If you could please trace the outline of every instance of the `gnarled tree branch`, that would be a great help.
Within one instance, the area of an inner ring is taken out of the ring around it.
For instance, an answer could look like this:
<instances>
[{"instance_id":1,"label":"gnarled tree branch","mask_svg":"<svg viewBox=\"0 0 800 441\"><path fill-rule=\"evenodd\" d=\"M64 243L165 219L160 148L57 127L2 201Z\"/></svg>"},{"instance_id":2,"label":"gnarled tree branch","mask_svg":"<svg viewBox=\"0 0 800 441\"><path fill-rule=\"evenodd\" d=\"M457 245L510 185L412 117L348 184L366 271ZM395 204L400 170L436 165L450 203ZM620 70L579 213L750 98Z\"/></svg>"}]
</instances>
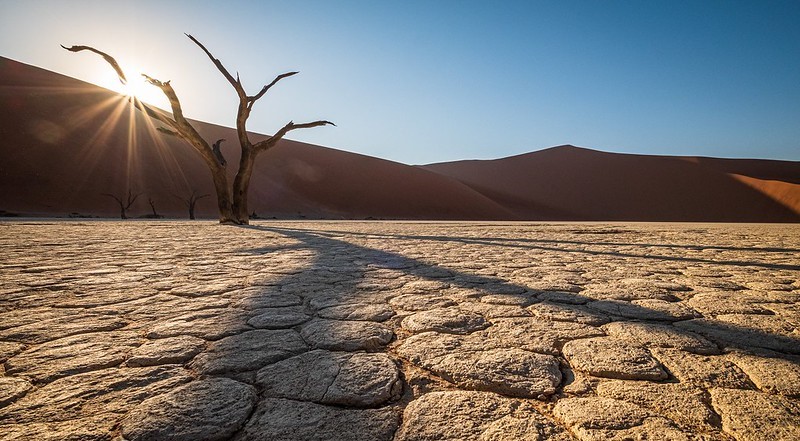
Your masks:
<instances>
[{"instance_id":1,"label":"gnarled tree branch","mask_svg":"<svg viewBox=\"0 0 800 441\"><path fill-rule=\"evenodd\" d=\"M309 128L328 125L336 125L330 121L320 120L307 123L296 124L291 121L275 133L273 136L254 145L254 151L259 152L267 150L275 146L279 140L283 138L287 133L293 130Z\"/></svg>"},{"instance_id":2,"label":"gnarled tree branch","mask_svg":"<svg viewBox=\"0 0 800 441\"><path fill-rule=\"evenodd\" d=\"M219 59L215 58L209 50L200 42L196 38L191 35L187 33L185 35L203 50L211 60L213 63L228 81L236 90L240 97L246 97L245 93L240 80L237 73L237 78L234 78L230 73L224 66Z\"/></svg>"},{"instance_id":3,"label":"gnarled tree branch","mask_svg":"<svg viewBox=\"0 0 800 441\"><path fill-rule=\"evenodd\" d=\"M249 117L249 109L247 103L248 98L242 84L238 74L235 79L224 66L219 59L215 58L211 52L200 42L190 34L184 34L203 50L212 62L234 88L239 98L239 104L237 114L237 135L243 150L249 149L251 145L246 129L246 122Z\"/></svg>"},{"instance_id":4,"label":"gnarled tree branch","mask_svg":"<svg viewBox=\"0 0 800 441\"><path fill-rule=\"evenodd\" d=\"M163 82L145 74L142 75L148 83L161 89L164 94L168 99L172 108L174 121L180 124L186 121L184 117L180 102L174 90L170 84L170 81Z\"/></svg>"},{"instance_id":5,"label":"gnarled tree branch","mask_svg":"<svg viewBox=\"0 0 800 441\"><path fill-rule=\"evenodd\" d=\"M200 42L190 34L184 34L193 42L203 50L212 62L234 88L239 98L239 104L237 112L237 136L243 150L249 150L252 145L247 134L246 126L246 122L249 117L251 106L249 106L249 98L246 93L239 77L238 72L235 79L219 60Z\"/></svg>"},{"instance_id":6,"label":"gnarled tree branch","mask_svg":"<svg viewBox=\"0 0 800 441\"><path fill-rule=\"evenodd\" d=\"M270 83L264 86L259 93L251 97L247 97L248 103L248 110L252 110L252 107L255 102L262 97L263 97L266 92L279 81L285 78L298 74L300 72L294 71L295 72L290 72L279 75Z\"/></svg>"},{"instance_id":7,"label":"gnarled tree branch","mask_svg":"<svg viewBox=\"0 0 800 441\"><path fill-rule=\"evenodd\" d=\"M167 135L178 137L181 137L179 133L175 131L173 131L163 127L157 127L156 130Z\"/></svg>"},{"instance_id":8,"label":"gnarled tree branch","mask_svg":"<svg viewBox=\"0 0 800 441\"><path fill-rule=\"evenodd\" d=\"M174 128L179 135L195 147L207 160L219 164L214 157L212 149L204 139L199 134L189 121L184 117L180 101L170 83L170 81L163 82L145 74L141 74L149 83L161 89L169 101L172 109L173 119L171 120L163 115L158 119L166 122Z\"/></svg>"},{"instance_id":9,"label":"gnarled tree branch","mask_svg":"<svg viewBox=\"0 0 800 441\"><path fill-rule=\"evenodd\" d=\"M85 50L93 52L100 55L104 58L107 63L109 63L116 72L122 84L126 84L127 80L125 75L123 71L115 59L111 56L106 53L89 46L79 45L74 45L69 48L63 45L60 46L68 51L75 52L79 52Z\"/></svg>"},{"instance_id":10,"label":"gnarled tree branch","mask_svg":"<svg viewBox=\"0 0 800 441\"><path fill-rule=\"evenodd\" d=\"M271 82L265 85L256 95L248 96L245 91L238 74L235 79L219 60L200 42L193 35L186 34L188 38L203 50L212 62L228 81L235 89L240 100L237 113L237 134L243 152L248 151L252 148L254 152L262 151L269 147L256 148L251 142L247 133L246 124L252 110L254 103L265 95L268 90L283 79L297 74L297 71L289 72L279 75ZM293 129L289 128L287 132Z\"/></svg>"}]
</instances>

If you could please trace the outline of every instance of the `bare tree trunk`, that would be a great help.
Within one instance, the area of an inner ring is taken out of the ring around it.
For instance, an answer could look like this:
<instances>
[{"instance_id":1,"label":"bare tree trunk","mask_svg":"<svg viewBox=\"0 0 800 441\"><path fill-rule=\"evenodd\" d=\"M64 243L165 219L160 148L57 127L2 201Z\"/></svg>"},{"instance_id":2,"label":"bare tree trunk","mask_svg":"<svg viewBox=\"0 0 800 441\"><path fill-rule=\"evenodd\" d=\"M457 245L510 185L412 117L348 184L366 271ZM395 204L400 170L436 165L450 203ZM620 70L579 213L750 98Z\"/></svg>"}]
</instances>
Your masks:
<instances>
[{"instance_id":1,"label":"bare tree trunk","mask_svg":"<svg viewBox=\"0 0 800 441\"><path fill-rule=\"evenodd\" d=\"M148 202L151 207L152 214L152 218L157 219L162 217L162 216L158 214L156 210L154 201L152 198L148 198Z\"/></svg>"},{"instance_id":2,"label":"bare tree trunk","mask_svg":"<svg viewBox=\"0 0 800 441\"><path fill-rule=\"evenodd\" d=\"M251 149L243 150L238 171L233 184L233 212L240 224L249 224L248 197L249 185L254 166L255 156Z\"/></svg>"},{"instance_id":3,"label":"bare tree trunk","mask_svg":"<svg viewBox=\"0 0 800 441\"><path fill-rule=\"evenodd\" d=\"M213 167L211 170L212 178L215 187L217 199L219 215L219 222L225 224L241 224L235 216L233 212L233 206L230 195L230 189L226 172L224 167Z\"/></svg>"}]
</instances>

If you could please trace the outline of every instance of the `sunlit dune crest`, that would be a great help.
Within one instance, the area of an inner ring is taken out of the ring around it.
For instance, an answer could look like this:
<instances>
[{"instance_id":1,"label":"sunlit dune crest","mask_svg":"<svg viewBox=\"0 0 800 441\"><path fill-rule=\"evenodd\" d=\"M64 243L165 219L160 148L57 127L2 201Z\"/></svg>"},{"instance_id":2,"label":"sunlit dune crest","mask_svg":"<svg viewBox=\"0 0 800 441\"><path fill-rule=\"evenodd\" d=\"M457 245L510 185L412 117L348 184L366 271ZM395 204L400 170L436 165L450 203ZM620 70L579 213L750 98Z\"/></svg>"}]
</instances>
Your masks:
<instances>
[{"instance_id":1,"label":"sunlit dune crest","mask_svg":"<svg viewBox=\"0 0 800 441\"><path fill-rule=\"evenodd\" d=\"M743 175L731 174L732 177L756 190L761 193L767 195L775 201L781 204L787 208L800 215L800 185L776 180L771 180L759 179Z\"/></svg>"}]
</instances>

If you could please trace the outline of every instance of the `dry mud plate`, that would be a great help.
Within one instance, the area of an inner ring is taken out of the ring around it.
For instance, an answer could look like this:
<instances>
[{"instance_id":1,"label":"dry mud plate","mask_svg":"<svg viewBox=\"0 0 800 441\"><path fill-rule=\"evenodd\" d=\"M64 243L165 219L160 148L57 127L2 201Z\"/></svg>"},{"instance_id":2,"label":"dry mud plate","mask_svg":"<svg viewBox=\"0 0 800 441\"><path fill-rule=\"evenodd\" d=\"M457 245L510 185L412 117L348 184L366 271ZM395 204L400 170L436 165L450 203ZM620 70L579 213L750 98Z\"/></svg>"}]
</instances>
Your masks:
<instances>
[{"instance_id":1,"label":"dry mud plate","mask_svg":"<svg viewBox=\"0 0 800 441\"><path fill-rule=\"evenodd\" d=\"M797 225L407 223L397 222L266 222L247 227L220 226L210 222L117 222L17 221L0 223L0 440L368 440L789 440L800 439L800 229Z\"/></svg>"}]
</instances>

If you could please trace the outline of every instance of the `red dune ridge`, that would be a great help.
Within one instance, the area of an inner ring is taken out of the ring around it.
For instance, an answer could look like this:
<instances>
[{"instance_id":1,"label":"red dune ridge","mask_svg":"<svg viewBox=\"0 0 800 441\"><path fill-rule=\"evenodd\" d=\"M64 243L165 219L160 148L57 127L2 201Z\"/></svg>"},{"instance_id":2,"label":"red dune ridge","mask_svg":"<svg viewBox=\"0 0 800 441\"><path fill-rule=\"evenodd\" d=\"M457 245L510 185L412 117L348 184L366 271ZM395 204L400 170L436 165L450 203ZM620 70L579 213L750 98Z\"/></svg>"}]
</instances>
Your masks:
<instances>
[{"instance_id":1,"label":"red dune ridge","mask_svg":"<svg viewBox=\"0 0 800 441\"><path fill-rule=\"evenodd\" d=\"M654 156L607 153L567 145L497 160L452 162L414 166L283 139L277 147L259 157L251 184L249 205L260 217L353 219L572 220L784 222L800 222L800 162ZM150 213L149 198L153 201L159 214L185 218L187 210L178 196L187 197L192 190L213 195L197 203L198 216L217 217L209 171L193 150L180 140L156 132L152 124L121 95L75 79L0 57L0 150L0 210L7 213L62 216L71 213L116 217L119 211L115 201L102 193L124 194L129 188L142 194L130 211L131 217ZM196 127L207 140L237 139L233 129L196 121ZM238 147L231 141L222 147L229 164L238 163ZM264 135L252 134L254 139L264 139Z\"/></svg>"}]
</instances>

